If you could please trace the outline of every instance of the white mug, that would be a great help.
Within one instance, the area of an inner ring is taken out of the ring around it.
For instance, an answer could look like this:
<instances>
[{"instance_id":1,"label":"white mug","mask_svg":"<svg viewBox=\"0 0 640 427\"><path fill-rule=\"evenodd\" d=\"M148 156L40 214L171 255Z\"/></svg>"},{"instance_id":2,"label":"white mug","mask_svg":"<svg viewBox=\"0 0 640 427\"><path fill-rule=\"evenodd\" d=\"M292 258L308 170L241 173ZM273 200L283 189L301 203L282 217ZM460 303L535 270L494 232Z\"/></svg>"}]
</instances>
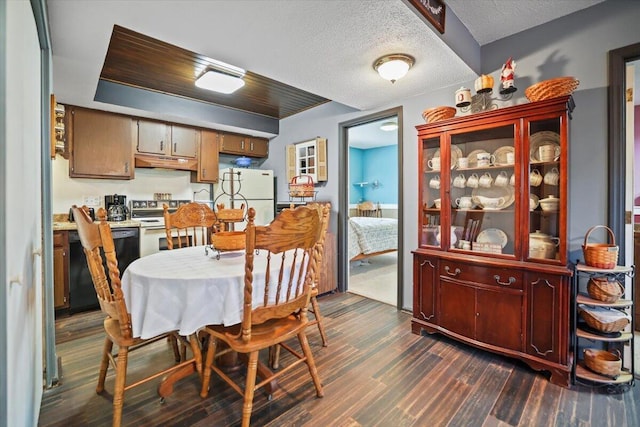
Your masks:
<instances>
[{"instance_id":1,"label":"white mug","mask_svg":"<svg viewBox=\"0 0 640 427\"><path fill-rule=\"evenodd\" d=\"M545 144L547 145L542 145L538 148L539 152L539 160L543 162L548 162L553 161L558 159L560 155L560 147L556 145L552 144Z\"/></svg>"},{"instance_id":2,"label":"white mug","mask_svg":"<svg viewBox=\"0 0 640 427\"><path fill-rule=\"evenodd\" d=\"M440 157L434 157L428 161L428 165L431 169L436 170L440 170Z\"/></svg>"},{"instance_id":3,"label":"white mug","mask_svg":"<svg viewBox=\"0 0 640 427\"><path fill-rule=\"evenodd\" d=\"M439 189L440 187L440 177L438 176L436 176L432 178L431 179L429 182L429 187L433 188L434 189Z\"/></svg>"},{"instance_id":4,"label":"white mug","mask_svg":"<svg viewBox=\"0 0 640 427\"><path fill-rule=\"evenodd\" d=\"M438 199L434 199L434 204L436 209L440 209L441 207L441 200L439 197Z\"/></svg>"},{"instance_id":5,"label":"white mug","mask_svg":"<svg viewBox=\"0 0 640 427\"><path fill-rule=\"evenodd\" d=\"M471 188L477 188L478 186L479 178L477 174L473 173L467 180L466 185Z\"/></svg>"},{"instance_id":6,"label":"white mug","mask_svg":"<svg viewBox=\"0 0 640 427\"><path fill-rule=\"evenodd\" d=\"M493 177L487 172L480 177L478 183L480 187L488 188L492 186L493 181Z\"/></svg>"},{"instance_id":7,"label":"white mug","mask_svg":"<svg viewBox=\"0 0 640 427\"><path fill-rule=\"evenodd\" d=\"M496 176L495 181L495 185L498 186L502 187L507 186L509 182L509 178L506 171L502 171Z\"/></svg>"},{"instance_id":8,"label":"white mug","mask_svg":"<svg viewBox=\"0 0 640 427\"><path fill-rule=\"evenodd\" d=\"M489 153L485 152L482 152L477 154L476 159L477 157L477 163L478 167L484 167L489 166L495 163L495 156L494 156Z\"/></svg>"},{"instance_id":9,"label":"white mug","mask_svg":"<svg viewBox=\"0 0 640 427\"><path fill-rule=\"evenodd\" d=\"M453 182L453 186L459 188L465 188L466 183L466 179L464 175L463 174L459 174L458 176L454 178Z\"/></svg>"},{"instance_id":10,"label":"white mug","mask_svg":"<svg viewBox=\"0 0 640 427\"><path fill-rule=\"evenodd\" d=\"M468 158L466 157L459 157L457 160L457 165L459 169L464 169L468 168Z\"/></svg>"},{"instance_id":11,"label":"white mug","mask_svg":"<svg viewBox=\"0 0 640 427\"><path fill-rule=\"evenodd\" d=\"M471 104L471 93L470 89L463 87L462 87L455 92L455 97L456 107L465 107Z\"/></svg>"},{"instance_id":12,"label":"white mug","mask_svg":"<svg viewBox=\"0 0 640 427\"><path fill-rule=\"evenodd\" d=\"M538 186L542 183L543 179L542 175L540 175L539 171L535 168L530 174L530 185L533 186Z\"/></svg>"},{"instance_id":13,"label":"white mug","mask_svg":"<svg viewBox=\"0 0 640 427\"><path fill-rule=\"evenodd\" d=\"M509 164L514 164L515 162L515 153L513 152L507 152L506 155L506 163Z\"/></svg>"},{"instance_id":14,"label":"white mug","mask_svg":"<svg viewBox=\"0 0 640 427\"><path fill-rule=\"evenodd\" d=\"M558 185L559 179L559 172L557 168L553 168L553 169L545 174L543 180L545 184L550 185L554 185L552 186Z\"/></svg>"}]
</instances>

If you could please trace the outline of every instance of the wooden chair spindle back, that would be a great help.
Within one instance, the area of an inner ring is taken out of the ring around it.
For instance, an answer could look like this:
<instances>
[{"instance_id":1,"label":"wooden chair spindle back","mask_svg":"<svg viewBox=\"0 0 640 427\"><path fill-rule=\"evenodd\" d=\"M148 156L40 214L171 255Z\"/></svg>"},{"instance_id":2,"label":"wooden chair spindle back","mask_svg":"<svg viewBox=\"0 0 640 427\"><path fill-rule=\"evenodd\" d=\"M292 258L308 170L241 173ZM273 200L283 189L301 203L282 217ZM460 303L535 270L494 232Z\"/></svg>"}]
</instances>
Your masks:
<instances>
[{"instance_id":1,"label":"wooden chair spindle back","mask_svg":"<svg viewBox=\"0 0 640 427\"><path fill-rule=\"evenodd\" d=\"M179 248L193 246L204 245L210 243L210 235L216 222L216 217L213 211L207 205L199 203L193 202L181 206L173 213L168 212L169 206L164 203L164 218L168 249L173 249L175 245L174 238Z\"/></svg>"}]
</instances>

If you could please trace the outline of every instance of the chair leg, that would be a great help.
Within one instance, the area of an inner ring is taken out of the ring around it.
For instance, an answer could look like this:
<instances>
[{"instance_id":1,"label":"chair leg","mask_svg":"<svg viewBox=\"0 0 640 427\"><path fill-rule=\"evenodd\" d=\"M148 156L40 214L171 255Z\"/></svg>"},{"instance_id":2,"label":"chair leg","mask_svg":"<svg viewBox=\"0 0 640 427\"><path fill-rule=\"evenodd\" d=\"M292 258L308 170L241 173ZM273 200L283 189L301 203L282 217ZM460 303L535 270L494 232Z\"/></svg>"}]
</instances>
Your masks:
<instances>
[{"instance_id":1,"label":"chair leg","mask_svg":"<svg viewBox=\"0 0 640 427\"><path fill-rule=\"evenodd\" d=\"M203 368L202 381L202 386L200 396L203 398L207 397L208 393L211 374L211 366L214 360L215 353L216 349L216 340L212 335L209 338L208 350L207 350L205 363Z\"/></svg>"},{"instance_id":2,"label":"chair leg","mask_svg":"<svg viewBox=\"0 0 640 427\"><path fill-rule=\"evenodd\" d=\"M195 333L188 337L194 359L194 362L196 366L196 370L202 379L202 355L199 343ZM186 345L185 348L185 356L184 360L186 360Z\"/></svg>"},{"instance_id":3,"label":"chair leg","mask_svg":"<svg viewBox=\"0 0 640 427\"><path fill-rule=\"evenodd\" d=\"M99 376L98 380L98 384L96 388L96 393L101 394L104 390L105 380L109 365L109 356L112 350L113 342L107 336L104 343L102 358L100 366Z\"/></svg>"},{"instance_id":4,"label":"chair leg","mask_svg":"<svg viewBox=\"0 0 640 427\"><path fill-rule=\"evenodd\" d=\"M306 358L306 362L316 390L317 397L323 397L323 391L321 381L319 377L313 356L304 330L298 334L298 337L301 347Z\"/></svg>"},{"instance_id":5,"label":"chair leg","mask_svg":"<svg viewBox=\"0 0 640 427\"><path fill-rule=\"evenodd\" d=\"M254 351L249 354L247 366L247 371L242 418L242 427L249 427L252 410L252 404L254 395L256 378L257 374L258 351Z\"/></svg>"},{"instance_id":6,"label":"chair leg","mask_svg":"<svg viewBox=\"0 0 640 427\"><path fill-rule=\"evenodd\" d=\"M124 402L124 391L126 380L128 357L128 347L120 347L119 352L117 357L116 374L113 402L113 427L119 427L121 424L123 404Z\"/></svg>"},{"instance_id":7,"label":"chair leg","mask_svg":"<svg viewBox=\"0 0 640 427\"><path fill-rule=\"evenodd\" d=\"M174 355L176 363L180 362L182 359L181 360L181 355L178 346L178 341L179 341L175 335L171 334L167 336L167 340L168 342L172 348Z\"/></svg>"},{"instance_id":8,"label":"chair leg","mask_svg":"<svg viewBox=\"0 0 640 427\"><path fill-rule=\"evenodd\" d=\"M281 348L279 344L276 344L276 345L269 347L269 363L272 369L276 370L279 369L279 362L280 352Z\"/></svg>"},{"instance_id":9,"label":"chair leg","mask_svg":"<svg viewBox=\"0 0 640 427\"><path fill-rule=\"evenodd\" d=\"M322 340L323 345L324 347L328 346L328 342L324 328L322 317L319 309L319 305L315 296L314 295L311 299L312 308Z\"/></svg>"}]
</instances>

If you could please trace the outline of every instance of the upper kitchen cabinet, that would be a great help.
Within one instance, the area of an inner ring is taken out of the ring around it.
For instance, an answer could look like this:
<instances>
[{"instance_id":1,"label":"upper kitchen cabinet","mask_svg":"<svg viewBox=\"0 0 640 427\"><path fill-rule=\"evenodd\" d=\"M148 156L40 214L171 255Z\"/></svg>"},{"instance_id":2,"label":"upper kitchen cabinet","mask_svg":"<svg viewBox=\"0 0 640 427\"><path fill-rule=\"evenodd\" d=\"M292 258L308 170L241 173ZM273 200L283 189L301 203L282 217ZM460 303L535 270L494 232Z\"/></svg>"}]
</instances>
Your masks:
<instances>
[{"instance_id":1,"label":"upper kitchen cabinet","mask_svg":"<svg viewBox=\"0 0 640 427\"><path fill-rule=\"evenodd\" d=\"M152 121L142 120L137 120L138 136L136 150L136 154L149 154L193 158L197 157L197 150L200 133L198 129Z\"/></svg>"},{"instance_id":2,"label":"upper kitchen cabinet","mask_svg":"<svg viewBox=\"0 0 640 427\"><path fill-rule=\"evenodd\" d=\"M83 178L134 179L134 164L133 143L135 136L135 128L133 120L129 117L122 115L72 106L67 106L65 117L67 121L66 130L67 138L70 148L69 171L70 177Z\"/></svg>"},{"instance_id":3,"label":"upper kitchen cabinet","mask_svg":"<svg viewBox=\"0 0 640 427\"><path fill-rule=\"evenodd\" d=\"M219 151L224 154L241 155L252 157L268 157L268 140L265 138L261 138L244 135L229 133L224 133L220 132L219 147Z\"/></svg>"},{"instance_id":4,"label":"upper kitchen cabinet","mask_svg":"<svg viewBox=\"0 0 640 427\"><path fill-rule=\"evenodd\" d=\"M201 135L201 140L198 159L198 167L196 172L192 171L191 178L192 182L209 183L214 183L218 182L219 176L218 172L219 166L219 142L220 136L219 132L210 130L202 130Z\"/></svg>"}]
</instances>

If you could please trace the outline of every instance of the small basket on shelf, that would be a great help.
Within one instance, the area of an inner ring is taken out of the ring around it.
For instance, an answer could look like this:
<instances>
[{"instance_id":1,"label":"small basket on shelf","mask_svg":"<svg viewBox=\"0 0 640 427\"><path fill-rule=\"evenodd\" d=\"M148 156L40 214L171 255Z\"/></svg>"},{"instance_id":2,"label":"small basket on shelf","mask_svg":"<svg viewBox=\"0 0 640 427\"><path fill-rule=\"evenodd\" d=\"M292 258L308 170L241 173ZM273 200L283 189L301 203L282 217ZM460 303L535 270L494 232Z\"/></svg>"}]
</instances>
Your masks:
<instances>
[{"instance_id":1,"label":"small basket on shelf","mask_svg":"<svg viewBox=\"0 0 640 427\"><path fill-rule=\"evenodd\" d=\"M623 312L613 309L608 309L601 307L591 307L583 305L579 305L578 312L588 327L592 328L593 330L607 334L617 333L623 330L630 322L629 317Z\"/></svg>"},{"instance_id":2,"label":"small basket on shelf","mask_svg":"<svg viewBox=\"0 0 640 427\"><path fill-rule=\"evenodd\" d=\"M289 184L289 197L314 197L315 195L314 183L312 177L308 175L297 175L299 176L294 176Z\"/></svg>"},{"instance_id":3,"label":"small basket on shelf","mask_svg":"<svg viewBox=\"0 0 640 427\"><path fill-rule=\"evenodd\" d=\"M423 111L422 116L426 123L431 123L451 118L455 116L456 112L456 108L447 106L440 106L427 109Z\"/></svg>"},{"instance_id":4,"label":"small basket on shelf","mask_svg":"<svg viewBox=\"0 0 640 427\"><path fill-rule=\"evenodd\" d=\"M613 269L617 265L618 253L618 247L615 242L615 235L611 229L602 225L598 225L590 228L586 233L583 246L583 252L586 265L589 266L602 269ZM596 228L605 228L608 232L611 243L588 243L589 236Z\"/></svg>"},{"instance_id":5,"label":"small basket on shelf","mask_svg":"<svg viewBox=\"0 0 640 427\"><path fill-rule=\"evenodd\" d=\"M614 379L618 377L621 372L622 362L620 356L609 351L590 348L586 348L583 353L585 366L594 372Z\"/></svg>"},{"instance_id":6,"label":"small basket on shelf","mask_svg":"<svg viewBox=\"0 0 640 427\"><path fill-rule=\"evenodd\" d=\"M587 291L589 296L593 299L607 303L614 303L620 299L624 293L624 287L616 280L611 280L611 278L603 277L592 277L587 284Z\"/></svg>"},{"instance_id":7,"label":"small basket on shelf","mask_svg":"<svg viewBox=\"0 0 640 427\"><path fill-rule=\"evenodd\" d=\"M241 222L244 220L245 212L245 206L243 203L239 209L235 209L225 208L224 204L218 204L216 207L217 209L215 213L218 221L227 222Z\"/></svg>"},{"instance_id":8,"label":"small basket on shelf","mask_svg":"<svg viewBox=\"0 0 640 427\"><path fill-rule=\"evenodd\" d=\"M559 77L554 79L545 80L528 87L525 91L525 95L529 101L533 102L556 98L563 96L571 95L579 85L579 81L573 77Z\"/></svg>"}]
</instances>

